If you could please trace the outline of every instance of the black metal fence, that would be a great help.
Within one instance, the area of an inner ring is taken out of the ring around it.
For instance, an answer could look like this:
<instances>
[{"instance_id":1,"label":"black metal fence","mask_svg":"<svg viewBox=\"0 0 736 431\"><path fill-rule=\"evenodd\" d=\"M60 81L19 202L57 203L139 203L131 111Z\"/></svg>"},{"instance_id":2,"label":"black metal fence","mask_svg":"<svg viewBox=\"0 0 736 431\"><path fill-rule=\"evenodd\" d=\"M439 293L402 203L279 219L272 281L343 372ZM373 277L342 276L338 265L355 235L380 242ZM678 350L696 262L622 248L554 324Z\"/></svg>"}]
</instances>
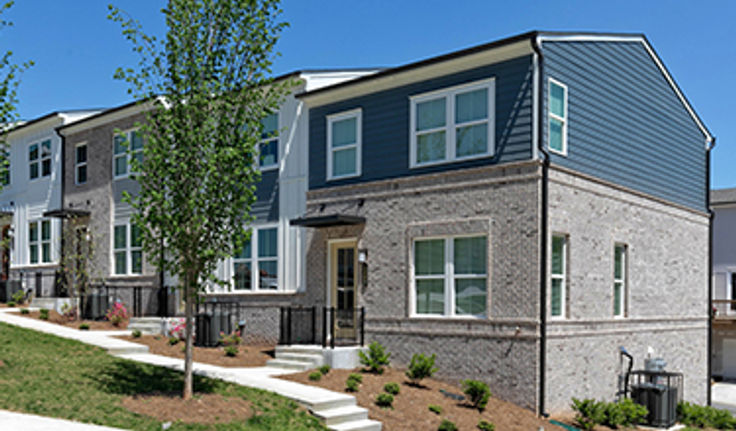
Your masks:
<instances>
[{"instance_id":1,"label":"black metal fence","mask_svg":"<svg viewBox=\"0 0 736 431\"><path fill-rule=\"evenodd\" d=\"M120 302L126 306L131 317L172 317L176 315L175 307L172 301L174 297L172 288L168 287L120 286L105 286L93 287L88 294L81 297L81 307L83 319L98 320L104 318L106 312L116 302Z\"/></svg>"},{"instance_id":2,"label":"black metal fence","mask_svg":"<svg viewBox=\"0 0 736 431\"><path fill-rule=\"evenodd\" d=\"M304 344L321 344L323 348L329 345L333 350L336 345L353 345L357 344L364 345L365 323L365 308L339 309L331 307L280 307L280 321L279 344L283 345Z\"/></svg>"},{"instance_id":3,"label":"black metal fence","mask_svg":"<svg viewBox=\"0 0 736 431\"><path fill-rule=\"evenodd\" d=\"M230 334L237 329L242 331L244 324L244 318L243 307L241 303L232 301L209 301L196 304L195 329L195 345L205 347L209 347L216 346L220 341L222 335Z\"/></svg>"}]
</instances>

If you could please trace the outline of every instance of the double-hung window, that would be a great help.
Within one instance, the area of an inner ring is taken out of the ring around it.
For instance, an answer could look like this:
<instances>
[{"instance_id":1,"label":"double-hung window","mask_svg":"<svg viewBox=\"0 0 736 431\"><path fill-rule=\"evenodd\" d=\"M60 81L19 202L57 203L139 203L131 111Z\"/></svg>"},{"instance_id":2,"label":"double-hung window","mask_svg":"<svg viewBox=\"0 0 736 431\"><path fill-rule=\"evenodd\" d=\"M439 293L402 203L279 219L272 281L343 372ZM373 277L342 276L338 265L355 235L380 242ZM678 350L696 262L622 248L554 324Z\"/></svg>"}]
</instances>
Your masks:
<instances>
[{"instance_id":1,"label":"double-hung window","mask_svg":"<svg viewBox=\"0 0 736 431\"><path fill-rule=\"evenodd\" d=\"M487 236L463 236L442 238L418 239L414 241L414 315L472 316L479 317L486 317L487 291Z\"/></svg>"},{"instance_id":2,"label":"double-hung window","mask_svg":"<svg viewBox=\"0 0 736 431\"><path fill-rule=\"evenodd\" d=\"M137 159L139 163L143 161L143 136L136 130L123 133L122 135L116 134L113 139L113 170L115 178L125 177L132 172L130 160L133 158ZM124 145L127 140L128 146Z\"/></svg>"},{"instance_id":3,"label":"double-hung window","mask_svg":"<svg viewBox=\"0 0 736 431\"><path fill-rule=\"evenodd\" d=\"M490 156L494 150L495 123L494 119L495 101L495 79L490 79L482 81L411 97L410 125L411 129L410 166L415 167Z\"/></svg>"},{"instance_id":4,"label":"double-hung window","mask_svg":"<svg viewBox=\"0 0 736 431\"><path fill-rule=\"evenodd\" d=\"M113 239L114 275L136 275L142 273L142 241L140 228L136 224L129 222L114 225Z\"/></svg>"},{"instance_id":5,"label":"double-hung window","mask_svg":"<svg viewBox=\"0 0 736 431\"><path fill-rule=\"evenodd\" d=\"M613 294L613 313L615 317L621 317L625 316L626 279L626 267L627 247L622 244L616 244L614 247L614 271Z\"/></svg>"},{"instance_id":6,"label":"double-hung window","mask_svg":"<svg viewBox=\"0 0 736 431\"><path fill-rule=\"evenodd\" d=\"M29 222L29 229L28 233L29 243L29 260L30 264L47 263L52 263L51 252L51 220L37 220Z\"/></svg>"},{"instance_id":7,"label":"double-hung window","mask_svg":"<svg viewBox=\"0 0 736 431\"><path fill-rule=\"evenodd\" d=\"M360 109L327 116L327 180L346 178L361 175L361 167L362 113Z\"/></svg>"},{"instance_id":8,"label":"double-hung window","mask_svg":"<svg viewBox=\"0 0 736 431\"><path fill-rule=\"evenodd\" d=\"M549 79L549 86L548 115L548 129L549 139L548 146L550 150L565 155L567 154L567 87L563 84L553 79Z\"/></svg>"},{"instance_id":9,"label":"double-hung window","mask_svg":"<svg viewBox=\"0 0 736 431\"><path fill-rule=\"evenodd\" d=\"M265 117L262 122L262 133L261 140L259 143L259 167L263 170L277 167L279 162L278 153L279 146L278 127L279 117L276 112Z\"/></svg>"},{"instance_id":10,"label":"double-hung window","mask_svg":"<svg viewBox=\"0 0 736 431\"><path fill-rule=\"evenodd\" d=\"M31 144L29 148L29 176L31 180L41 177L50 176L51 172L51 140L46 140L39 143Z\"/></svg>"},{"instance_id":11,"label":"double-hung window","mask_svg":"<svg viewBox=\"0 0 736 431\"><path fill-rule=\"evenodd\" d=\"M87 181L87 143L75 146L75 183L78 185L85 184Z\"/></svg>"},{"instance_id":12,"label":"double-hung window","mask_svg":"<svg viewBox=\"0 0 736 431\"><path fill-rule=\"evenodd\" d=\"M566 282L567 260L567 237L560 235L554 235L552 238L552 246L551 261L550 316L554 318L563 318L565 315L566 301Z\"/></svg>"},{"instance_id":13,"label":"double-hung window","mask_svg":"<svg viewBox=\"0 0 736 431\"><path fill-rule=\"evenodd\" d=\"M233 258L233 290L237 291L248 290L278 290L278 227L263 227L261 228L253 228L250 239L244 243L240 250ZM254 248L252 244L258 245Z\"/></svg>"}]
</instances>

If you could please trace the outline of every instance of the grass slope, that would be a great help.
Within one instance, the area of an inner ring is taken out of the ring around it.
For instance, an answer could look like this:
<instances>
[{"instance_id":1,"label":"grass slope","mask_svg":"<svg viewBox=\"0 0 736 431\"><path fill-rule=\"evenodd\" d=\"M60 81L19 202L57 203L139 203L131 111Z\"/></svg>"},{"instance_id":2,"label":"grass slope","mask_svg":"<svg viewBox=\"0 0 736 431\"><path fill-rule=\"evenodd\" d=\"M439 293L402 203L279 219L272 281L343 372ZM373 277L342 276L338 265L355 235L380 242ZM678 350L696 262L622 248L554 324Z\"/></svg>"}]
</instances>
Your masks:
<instances>
[{"instance_id":1,"label":"grass slope","mask_svg":"<svg viewBox=\"0 0 736 431\"><path fill-rule=\"evenodd\" d=\"M100 349L77 342L0 323L0 409L29 413L134 430L162 430L162 423L155 419L130 412L120 404L125 396L158 392L180 392L183 384L183 374L175 371L112 357ZM317 420L298 408L295 402L273 394L216 380L196 377L195 383L196 392L221 394L226 397L241 397L253 403L255 412L251 418L224 424L173 424L169 430L215 430L219 431L252 430L321 430L325 429Z\"/></svg>"}]
</instances>

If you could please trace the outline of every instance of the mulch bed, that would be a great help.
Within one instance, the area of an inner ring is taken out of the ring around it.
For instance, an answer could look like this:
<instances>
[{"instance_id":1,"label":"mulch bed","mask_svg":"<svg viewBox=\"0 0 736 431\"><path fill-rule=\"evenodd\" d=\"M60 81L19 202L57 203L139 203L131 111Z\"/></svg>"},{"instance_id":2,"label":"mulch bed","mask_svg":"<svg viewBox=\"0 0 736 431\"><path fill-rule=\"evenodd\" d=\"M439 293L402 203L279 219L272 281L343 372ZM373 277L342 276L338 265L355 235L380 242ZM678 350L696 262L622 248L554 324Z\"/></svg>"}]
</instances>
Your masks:
<instances>
[{"instance_id":1,"label":"mulch bed","mask_svg":"<svg viewBox=\"0 0 736 431\"><path fill-rule=\"evenodd\" d=\"M533 412L494 397L490 399L486 408L482 413L463 402L445 396L440 390L461 395L463 391L460 387L433 379L423 379L421 388L410 385L402 370L386 369L382 375L362 373L363 381L358 392L348 393L356 397L358 405L369 409L369 417L382 422L384 431L396 431L412 429L419 430L436 430L443 419L447 419L455 423L459 430L476 430L478 422L482 419L494 423L496 430L522 431L537 430L541 425L545 430L564 431L563 429L537 417ZM339 392L345 392L345 383L349 374L359 370L332 370L317 382L308 379L309 372L279 376L283 379L320 387ZM400 383L400 393L394 397L393 408L385 409L375 405L376 396L383 392L383 386L390 382ZM439 405L442 409L442 413L438 415L428 410L428 405Z\"/></svg>"},{"instance_id":2,"label":"mulch bed","mask_svg":"<svg viewBox=\"0 0 736 431\"><path fill-rule=\"evenodd\" d=\"M240 345L238 354L233 357L226 356L222 347L209 347L211 348L193 346L193 361L204 363L225 367L254 367L265 366L268 360L273 359L274 351L274 345ZM144 335L138 338L130 336L121 336L117 337L127 341L147 345L149 348L150 353L182 359L184 359L184 343L180 342L174 345L170 345L167 338L162 336Z\"/></svg>"},{"instance_id":3,"label":"mulch bed","mask_svg":"<svg viewBox=\"0 0 736 431\"><path fill-rule=\"evenodd\" d=\"M89 325L89 330L101 330L105 331L122 330L127 327L127 321L123 321L119 326L115 326L106 320L99 321L87 320L70 320L54 310L49 310L49 319L45 322L61 325L79 330L79 326L84 323ZM22 314L19 312L13 312L13 314L28 318L39 319L40 313L39 311L32 311L28 314Z\"/></svg>"},{"instance_id":4,"label":"mulch bed","mask_svg":"<svg viewBox=\"0 0 736 431\"><path fill-rule=\"evenodd\" d=\"M122 401L122 405L130 411L146 416L153 417L161 421L192 423L227 423L237 420L241 421L252 416L255 411L249 401L237 397L227 398L219 394L195 394L191 400L183 400L180 393L154 393L152 394L138 395L126 397Z\"/></svg>"}]
</instances>

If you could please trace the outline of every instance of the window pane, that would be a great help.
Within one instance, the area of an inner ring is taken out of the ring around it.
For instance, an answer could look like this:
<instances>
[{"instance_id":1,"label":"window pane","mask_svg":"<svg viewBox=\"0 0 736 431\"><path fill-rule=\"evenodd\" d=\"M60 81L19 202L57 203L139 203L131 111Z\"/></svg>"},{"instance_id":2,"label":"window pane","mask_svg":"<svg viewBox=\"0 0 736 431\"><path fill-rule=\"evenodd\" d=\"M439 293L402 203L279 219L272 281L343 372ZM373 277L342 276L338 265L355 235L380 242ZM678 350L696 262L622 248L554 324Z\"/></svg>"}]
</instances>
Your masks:
<instances>
[{"instance_id":1,"label":"window pane","mask_svg":"<svg viewBox=\"0 0 736 431\"><path fill-rule=\"evenodd\" d=\"M125 156L121 156L123 157L119 157L115 158L115 174L116 176L121 175L123 175L127 173L127 161Z\"/></svg>"},{"instance_id":2,"label":"window pane","mask_svg":"<svg viewBox=\"0 0 736 431\"><path fill-rule=\"evenodd\" d=\"M251 243L249 238L243 245L241 250L240 251L236 251L234 258L239 259L250 259L251 257Z\"/></svg>"},{"instance_id":3,"label":"window pane","mask_svg":"<svg viewBox=\"0 0 736 431\"><path fill-rule=\"evenodd\" d=\"M143 161L143 152L141 151L137 151L132 154L132 158L137 160L138 164L138 166L142 165Z\"/></svg>"},{"instance_id":4,"label":"window pane","mask_svg":"<svg viewBox=\"0 0 736 431\"><path fill-rule=\"evenodd\" d=\"M618 316L622 314L621 305L622 283L618 282L614 282L614 316Z\"/></svg>"},{"instance_id":5,"label":"window pane","mask_svg":"<svg viewBox=\"0 0 736 431\"><path fill-rule=\"evenodd\" d=\"M85 165L77 167L77 183L82 184L82 183L86 183L87 179L87 167L88 166Z\"/></svg>"},{"instance_id":6,"label":"window pane","mask_svg":"<svg viewBox=\"0 0 736 431\"><path fill-rule=\"evenodd\" d=\"M251 290L251 274L250 263L246 263L236 262L234 265L234 289L240 290L244 289Z\"/></svg>"},{"instance_id":7,"label":"window pane","mask_svg":"<svg viewBox=\"0 0 736 431\"><path fill-rule=\"evenodd\" d=\"M563 123L556 119L550 118L549 129L550 138L549 147L554 150L559 151L563 151Z\"/></svg>"},{"instance_id":8,"label":"window pane","mask_svg":"<svg viewBox=\"0 0 736 431\"><path fill-rule=\"evenodd\" d=\"M125 138L124 137L120 135L116 135L114 138L114 155L123 154L127 151L124 145Z\"/></svg>"},{"instance_id":9,"label":"window pane","mask_svg":"<svg viewBox=\"0 0 736 431\"><path fill-rule=\"evenodd\" d=\"M440 131L421 135L417 137L417 163L423 163L440 160L444 160L446 155L446 145L445 131Z\"/></svg>"},{"instance_id":10,"label":"window pane","mask_svg":"<svg viewBox=\"0 0 736 431\"><path fill-rule=\"evenodd\" d=\"M266 166L275 165L278 160L278 140L272 140L267 142L260 144L260 166Z\"/></svg>"},{"instance_id":11,"label":"window pane","mask_svg":"<svg viewBox=\"0 0 736 431\"><path fill-rule=\"evenodd\" d=\"M34 144L29 147L29 161L37 160L39 158L38 145L39 144Z\"/></svg>"},{"instance_id":12,"label":"window pane","mask_svg":"<svg viewBox=\"0 0 736 431\"><path fill-rule=\"evenodd\" d=\"M433 275L444 274L445 254L444 239L435 239L433 240L421 240L415 242L415 275Z\"/></svg>"},{"instance_id":13,"label":"window pane","mask_svg":"<svg viewBox=\"0 0 736 431\"><path fill-rule=\"evenodd\" d=\"M277 265L277 261L273 260L268 261L258 261L259 277L259 289L269 289L274 290L278 288Z\"/></svg>"},{"instance_id":14,"label":"window pane","mask_svg":"<svg viewBox=\"0 0 736 431\"><path fill-rule=\"evenodd\" d=\"M41 249L42 251L42 261L43 263L47 263L51 262L50 244L48 243L42 243Z\"/></svg>"},{"instance_id":15,"label":"window pane","mask_svg":"<svg viewBox=\"0 0 736 431\"><path fill-rule=\"evenodd\" d=\"M558 85L554 83L550 83L550 112L560 117L564 118L564 95L565 91L563 87Z\"/></svg>"},{"instance_id":16,"label":"window pane","mask_svg":"<svg viewBox=\"0 0 736 431\"><path fill-rule=\"evenodd\" d=\"M556 236L552 238L552 274L559 275L564 274L564 247L565 239L562 237Z\"/></svg>"},{"instance_id":17,"label":"window pane","mask_svg":"<svg viewBox=\"0 0 736 431\"><path fill-rule=\"evenodd\" d=\"M472 238L458 238L454 239L454 270L455 274L486 274L487 259L486 258L486 237L474 237Z\"/></svg>"},{"instance_id":18,"label":"window pane","mask_svg":"<svg viewBox=\"0 0 736 431\"><path fill-rule=\"evenodd\" d=\"M125 249L127 244L126 231L126 225L119 225L114 227L114 249Z\"/></svg>"},{"instance_id":19,"label":"window pane","mask_svg":"<svg viewBox=\"0 0 736 431\"><path fill-rule=\"evenodd\" d=\"M30 164L30 178L33 179L38 178L39 174L39 170L38 172L39 167L37 162L35 163Z\"/></svg>"},{"instance_id":20,"label":"window pane","mask_svg":"<svg viewBox=\"0 0 736 431\"><path fill-rule=\"evenodd\" d=\"M562 279L552 279L551 290L551 316L562 316Z\"/></svg>"},{"instance_id":21,"label":"window pane","mask_svg":"<svg viewBox=\"0 0 736 431\"><path fill-rule=\"evenodd\" d=\"M132 259L131 266L132 264L131 272L137 274L141 274L142 272L142 252L140 251L132 251L131 254L131 261Z\"/></svg>"},{"instance_id":22,"label":"window pane","mask_svg":"<svg viewBox=\"0 0 736 431\"><path fill-rule=\"evenodd\" d=\"M76 147L76 163L85 163L87 160L87 146L85 145L81 145Z\"/></svg>"},{"instance_id":23,"label":"window pane","mask_svg":"<svg viewBox=\"0 0 736 431\"><path fill-rule=\"evenodd\" d=\"M444 97L436 99L422 102L416 104L416 130L419 131L445 126L446 122L446 99Z\"/></svg>"},{"instance_id":24,"label":"window pane","mask_svg":"<svg viewBox=\"0 0 736 431\"><path fill-rule=\"evenodd\" d=\"M38 241L38 226L37 222L30 222L29 225L29 241L34 242Z\"/></svg>"},{"instance_id":25,"label":"window pane","mask_svg":"<svg viewBox=\"0 0 736 431\"><path fill-rule=\"evenodd\" d=\"M137 131L133 131L132 133L131 131L130 138L131 142L130 143L132 152L133 151L138 150L143 148L143 138L141 134Z\"/></svg>"},{"instance_id":26,"label":"window pane","mask_svg":"<svg viewBox=\"0 0 736 431\"><path fill-rule=\"evenodd\" d=\"M278 114L271 114L267 116L262 120L262 140L276 135L278 130Z\"/></svg>"},{"instance_id":27,"label":"window pane","mask_svg":"<svg viewBox=\"0 0 736 431\"><path fill-rule=\"evenodd\" d=\"M356 148L350 148L348 149L333 151L333 167L332 171L333 176L337 176L348 175L357 173L356 162L357 156L357 152Z\"/></svg>"},{"instance_id":28,"label":"window pane","mask_svg":"<svg viewBox=\"0 0 736 431\"><path fill-rule=\"evenodd\" d=\"M49 159L43 159L41 163L42 163L42 176L49 176L51 173L51 160Z\"/></svg>"},{"instance_id":29,"label":"window pane","mask_svg":"<svg viewBox=\"0 0 736 431\"><path fill-rule=\"evenodd\" d=\"M478 279L456 279L455 283L456 301L456 308L455 313L459 315L471 315L481 317L485 315L486 309L486 278Z\"/></svg>"},{"instance_id":30,"label":"window pane","mask_svg":"<svg viewBox=\"0 0 736 431\"><path fill-rule=\"evenodd\" d=\"M48 141L43 141L41 145L41 157L49 157L51 153L51 142L47 140Z\"/></svg>"},{"instance_id":31,"label":"window pane","mask_svg":"<svg viewBox=\"0 0 736 431\"><path fill-rule=\"evenodd\" d=\"M42 235L41 237L43 241L47 241L50 240L51 236L51 225L50 221L46 220L41 222L41 226L42 224Z\"/></svg>"},{"instance_id":32,"label":"window pane","mask_svg":"<svg viewBox=\"0 0 736 431\"><path fill-rule=\"evenodd\" d=\"M38 263L38 246L34 244L31 244L29 248L30 258L30 263L33 264Z\"/></svg>"},{"instance_id":33,"label":"window pane","mask_svg":"<svg viewBox=\"0 0 736 431\"><path fill-rule=\"evenodd\" d=\"M130 226L131 232L131 246L134 247L141 247L142 245L142 239L141 230L139 226L135 224L131 224Z\"/></svg>"},{"instance_id":34,"label":"window pane","mask_svg":"<svg viewBox=\"0 0 736 431\"><path fill-rule=\"evenodd\" d=\"M277 257L277 228L271 228L267 229L258 229L258 257Z\"/></svg>"},{"instance_id":35,"label":"window pane","mask_svg":"<svg viewBox=\"0 0 736 431\"><path fill-rule=\"evenodd\" d=\"M416 280L416 314L444 314L444 280Z\"/></svg>"},{"instance_id":36,"label":"window pane","mask_svg":"<svg viewBox=\"0 0 736 431\"><path fill-rule=\"evenodd\" d=\"M622 279L623 273L623 260L624 248L621 246L615 246L615 255L614 274L614 278L618 280Z\"/></svg>"},{"instance_id":37,"label":"window pane","mask_svg":"<svg viewBox=\"0 0 736 431\"><path fill-rule=\"evenodd\" d=\"M357 142L357 118L349 118L343 120L332 122L332 148L353 144Z\"/></svg>"},{"instance_id":38,"label":"window pane","mask_svg":"<svg viewBox=\"0 0 736 431\"><path fill-rule=\"evenodd\" d=\"M115 252L114 256L115 262L115 274L126 274L126 251L118 251L120 252Z\"/></svg>"},{"instance_id":39,"label":"window pane","mask_svg":"<svg viewBox=\"0 0 736 431\"><path fill-rule=\"evenodd\" d=\"M460 94L459 93L456 97L455 115L456 113L456 123L460 123L488 118L488 91L486 88Z\"/></svg>"},{"instance_id":40,"label":"window pane","mask_svg":"<svg viewBox=\"0 0 736 431\"><path fill-rule=\"evenodd\" d=\"M488 138L488 125L484 123L466 127L457 128L456 135L456 157L463 157L486 153L488 148L487 144Z\"/></svg>"}]
</instances>

